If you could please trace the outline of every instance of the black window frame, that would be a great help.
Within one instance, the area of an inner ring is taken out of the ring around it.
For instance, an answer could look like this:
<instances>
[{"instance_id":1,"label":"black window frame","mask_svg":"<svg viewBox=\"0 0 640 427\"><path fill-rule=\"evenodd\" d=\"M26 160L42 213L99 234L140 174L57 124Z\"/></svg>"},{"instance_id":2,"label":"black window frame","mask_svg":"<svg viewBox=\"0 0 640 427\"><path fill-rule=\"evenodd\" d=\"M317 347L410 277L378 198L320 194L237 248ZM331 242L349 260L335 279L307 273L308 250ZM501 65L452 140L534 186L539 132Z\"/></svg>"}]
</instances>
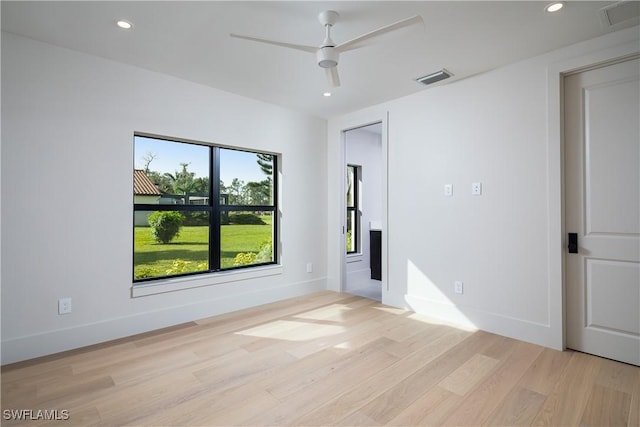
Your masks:
<instances>
[{"instance_id":1,"label":"black window frame","mask_svg":"<svg viewBox=\"0 0 640 427\"><path fill-rule=\"evenodd\" d=\"M349 206L349 202L347 198L346 203L346 211L347 219L346 217L347 225L353 211L355 213L353 214L355 224L352 224L352 240L354 244L354 250L351 252L347 246L347 254L355 254L360 253L361 245L361 236L360 224L361 220L360 205L359 198L360 200L360 181L361 167L353 164L347 164L347 177L349 173L349 169L353 169L353 206ZM346 234L345 235L345 245L346 243ZM347 226L347 234L349 230Z\"/></svg>"},{"instance_id":2,"label":"black window frame","mask_svg":"<svg viewBox=\"0 0 640 427\"><path fill-rule=\"evenodd\" d=\"M209 204L141 204L133 203L134 232L133 245L133 251L135 255L135 214L139 211L209 212L209 260L209 269L205 270L139 279L135 279L135 263L132 263L132 279L134 285L146 282L160 281L175 277L194 276L219 272L246 269L269 265L275 265L279 264L278 238L279 234L278 183L278 155L271 153L250 150L241 148L222 146L212 144L188 141L172 138L156 136L151 136L147 134L135 133L133 138L135 146L135 137L141 137L174 143L195 145L209 149ZM220 190L220 153L221 149L239 151L254 154L262 154L271 156L273 160L273 188L272 205L229 205L220 203L223 195ZM273 216L272 223L272 250L273 260L268 262L228 267L221 267L221 239L222 211L227 212L271 212Z\"/></svg>"}]
</instances>

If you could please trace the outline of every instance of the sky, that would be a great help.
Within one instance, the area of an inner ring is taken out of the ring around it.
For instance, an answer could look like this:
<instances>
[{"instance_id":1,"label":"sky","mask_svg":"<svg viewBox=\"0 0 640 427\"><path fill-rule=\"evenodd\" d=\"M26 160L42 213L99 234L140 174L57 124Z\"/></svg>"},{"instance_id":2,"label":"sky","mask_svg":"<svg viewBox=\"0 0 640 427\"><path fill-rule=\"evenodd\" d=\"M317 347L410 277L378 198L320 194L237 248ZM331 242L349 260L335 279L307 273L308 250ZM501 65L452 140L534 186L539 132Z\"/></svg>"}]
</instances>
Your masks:
<instances>
[{"instance_id":1,"label":"sky","mask_svg":"<svg viewBox=\"0 0 640 427\"><path fill-rule=\"evenodd\" d=\"M144 156L151 152L156 155L149 166L149 170L164 173L168 172L172 174L183 169L180 163L189 163L187 170L195 173L196 177L208 177L209 166L208 147L194 144L175 143L151 138L136 136L134 149L135 169L144 169L145 164ZM257 158L255 154L231 149L221 149L221 178L225 185L230 185L233 179L237 178L246 182L258 182L264 180L266 176L256 163Z\"/></svg>"}]
</instances>

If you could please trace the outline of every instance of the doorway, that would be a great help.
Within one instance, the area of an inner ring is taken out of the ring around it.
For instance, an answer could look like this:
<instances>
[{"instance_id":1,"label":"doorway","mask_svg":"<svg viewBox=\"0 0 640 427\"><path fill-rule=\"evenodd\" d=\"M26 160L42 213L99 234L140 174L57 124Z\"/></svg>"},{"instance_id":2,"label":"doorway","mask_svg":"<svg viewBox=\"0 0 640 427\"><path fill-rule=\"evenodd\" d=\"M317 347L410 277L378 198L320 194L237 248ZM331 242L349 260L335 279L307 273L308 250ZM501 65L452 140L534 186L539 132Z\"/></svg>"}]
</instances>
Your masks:
<instances>
[{"instance_id":1,"label":"doorway","mask_svg":"<svg viewBox=\"0 0 640 427\"><path fill-rule=\"evenodd\" d=\"M564 77L564 126L565 136L564 169L565 187L564 191L567 252L565 256L566 319L567 347L573 349L640 366L640 132L638 118L640 114L640 59L636 57L573 73Z\"/></svg>"},{"instance_id":2,"label":"doorway","mask_svg":"<svg viewBox=\"0 0 640 427\"><path fill-rule=\"evenodd\" d=\"M382 122L343 131L345 154L344 183L345 193L345 224L344 245L346 254L344 267L345 275L343 291L352 294L381 301L383 284L382 275L382 227L384 216L384 178L382 132Z\"/></svg>"}]
</instances>

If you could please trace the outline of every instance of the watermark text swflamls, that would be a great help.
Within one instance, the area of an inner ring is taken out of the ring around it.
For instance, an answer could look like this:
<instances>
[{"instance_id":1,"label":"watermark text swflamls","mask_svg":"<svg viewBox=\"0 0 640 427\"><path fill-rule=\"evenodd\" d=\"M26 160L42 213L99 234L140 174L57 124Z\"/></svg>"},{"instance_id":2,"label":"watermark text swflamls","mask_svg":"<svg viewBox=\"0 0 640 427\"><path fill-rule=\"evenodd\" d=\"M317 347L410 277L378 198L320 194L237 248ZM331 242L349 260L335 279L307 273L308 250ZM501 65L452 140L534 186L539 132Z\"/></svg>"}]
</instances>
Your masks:
<instances>
[{"instance_id":1,"label":"watermark text swflamls","mask_svg":"<svg viewBox=\"0 0 640 427\"><path fill-rule=\"evenodd\" d=\"M48 421L64 421L70 418L69 410L64 409L60 410L56 409L4 409L2 415L4 420L25 421L47 420Z\"/></svg>"}]
</instances>

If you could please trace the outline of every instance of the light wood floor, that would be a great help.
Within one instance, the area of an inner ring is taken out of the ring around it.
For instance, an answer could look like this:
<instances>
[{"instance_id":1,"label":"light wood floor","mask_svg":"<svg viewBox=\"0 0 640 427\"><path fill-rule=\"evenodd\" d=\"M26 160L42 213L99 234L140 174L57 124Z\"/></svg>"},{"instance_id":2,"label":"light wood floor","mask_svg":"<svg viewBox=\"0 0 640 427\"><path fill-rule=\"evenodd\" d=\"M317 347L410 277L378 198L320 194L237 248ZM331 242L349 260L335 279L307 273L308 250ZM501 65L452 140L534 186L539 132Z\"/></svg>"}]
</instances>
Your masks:
<instances>
[{"instance_id":1,"label":"light wood floor","mask_svg":"<svg viewBox=\"0 0 640 427\"><path fill-rule=\"evenodd\" d=\"M68 411L69 419L58 425L390 425L394 426L427 425L589 425L610 426L639 425L640 404L640 368L571 351L560 352L484 332L471 332L429 322L423 317L356 296L326 292L211 318L96 346L2 367L2 399L3 419L9 410L23 409ZM14 420L1 420L3 425L20 424ZM46 425L46 421L31 421L27 424Z\"/></svg>"}]
</instances>

